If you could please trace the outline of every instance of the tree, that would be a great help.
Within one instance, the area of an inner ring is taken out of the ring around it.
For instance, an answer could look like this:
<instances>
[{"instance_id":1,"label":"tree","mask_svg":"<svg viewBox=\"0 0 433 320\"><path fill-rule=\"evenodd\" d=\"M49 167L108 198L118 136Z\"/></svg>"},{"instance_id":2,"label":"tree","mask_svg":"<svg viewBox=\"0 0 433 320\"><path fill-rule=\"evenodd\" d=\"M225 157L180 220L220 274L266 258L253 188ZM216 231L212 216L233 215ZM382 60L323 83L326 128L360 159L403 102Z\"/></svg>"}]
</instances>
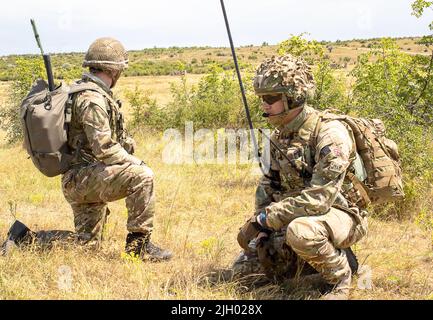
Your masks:
<instances>
[{"instance_id":1,"label":"tree","mask_svg":"<svg viewBox=\"0 0 433 320\"><path fill-rule=\"evenodd\" d=\"M433 5L433 1L417 0L412 4L412 10L413 8L412 14L418 18L422 16L424 12L425 9L431 9L432 5Z\"/></svg>"}]
</instances>

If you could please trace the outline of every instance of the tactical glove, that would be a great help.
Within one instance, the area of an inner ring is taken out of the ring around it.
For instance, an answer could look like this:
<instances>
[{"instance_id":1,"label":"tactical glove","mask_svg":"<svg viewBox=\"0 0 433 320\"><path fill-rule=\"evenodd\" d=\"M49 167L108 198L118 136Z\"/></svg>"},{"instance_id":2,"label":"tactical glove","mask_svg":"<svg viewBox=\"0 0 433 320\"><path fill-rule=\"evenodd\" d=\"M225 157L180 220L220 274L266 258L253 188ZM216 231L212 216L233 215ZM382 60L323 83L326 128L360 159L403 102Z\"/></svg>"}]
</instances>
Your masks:
<instances>
[{"instance_id":1,"label":"tactical glove","mask_svg":"<svg viewBox=\"0 0 433 320\"><path fill-rule=\"evenodd\" d=\"M258 223L255 215L254 215L246 221L244 225L239 229L239 234L238 232L237 240L240 246L246 251L250 251L249 246L248 247L249 242L257 237L260 232L263 232L268 234L272 231L266 228L265 228Z\"/></svg>"}]
</instances>

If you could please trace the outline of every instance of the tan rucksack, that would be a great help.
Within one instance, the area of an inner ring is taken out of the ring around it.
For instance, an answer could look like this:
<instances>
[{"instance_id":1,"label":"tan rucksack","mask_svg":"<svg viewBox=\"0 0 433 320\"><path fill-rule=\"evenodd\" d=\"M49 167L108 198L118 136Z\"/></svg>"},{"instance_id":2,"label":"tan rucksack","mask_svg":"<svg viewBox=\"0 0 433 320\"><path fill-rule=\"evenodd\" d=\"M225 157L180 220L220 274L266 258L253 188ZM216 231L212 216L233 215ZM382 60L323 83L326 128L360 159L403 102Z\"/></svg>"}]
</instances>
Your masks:
<instances>
[{"instance_id":1,"label":"tan rucksack","mask_svg":"<svg viewBox=\"0 0 433 320\"><path fill-rule=\"evenodd\" d=\"M338 120L343 122L350 127L354 135L357 151L363 162L367 177L364 181L359 181L355 175L349 173L348 177L357 188L360 189L360 193L364 196L367 203L370 201L374 204L396 201L404 197L402 178L402 170L397 145L393 140L386 138L385 133L385 127L382 121L378 119L373 119L357 118L344 115L338 115L325 112L320 115L319 128L321 121L332 120ZM316 127L316 133L320 129Z\"/></svg>"},{"instance_id":2,"label":"tan rucksack","mask_svg":"<svg viewBox=\"0 0 433 320\"><path fill-rule=\"evenodd\" d=\"M48 89L48 84L43 80L38 80L32 88L27 96L23 101L20 108L20 116L24 137L24 145L35 166L40 172L49 177L53 177L62 174L68 170L73 156L68 146L68 125L71 120L72 100L73 94L79 92L87 90L100 91L95 84L88 82L77 83L69 86L63 84L51 92Z\"/></svg>"}]
</instances>

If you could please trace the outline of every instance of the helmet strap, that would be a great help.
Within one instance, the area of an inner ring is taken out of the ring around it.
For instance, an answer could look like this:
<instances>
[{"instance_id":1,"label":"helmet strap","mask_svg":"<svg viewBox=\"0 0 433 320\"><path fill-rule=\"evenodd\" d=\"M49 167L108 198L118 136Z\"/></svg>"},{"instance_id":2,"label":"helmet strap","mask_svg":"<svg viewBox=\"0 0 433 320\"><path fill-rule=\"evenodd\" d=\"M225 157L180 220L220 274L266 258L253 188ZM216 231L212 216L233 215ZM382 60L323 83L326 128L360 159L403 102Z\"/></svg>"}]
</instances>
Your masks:
<instances>
[{"instance_id":1,"label":"helmet strap","mask_svg":"<svg viewBox=\"0 0 433 320\"><path fill-rule=\"evenodd\" d=\"M282 99L284 106L284 111L287 112L292 110L302 105L305 101L306 100L298 101L294 101L288 98L287 95L283 94L282 94ZM290 105L289 103L290 100Z\"/></svg>"},{"instance_id":2,"label":"helmet strap","mask_svg":"<svg viewBox=\"0 0 433 320\"><path fill-rule=\"evenodd\" d=\"M112 80L111 87L109 88L113 88L116 84L118 80L119 79L122 72L119 70L110 70L109 72Z\"/></svg>"},{"instance_id":3,"label":"helmet strap","mask_svg":"<svg viewBox=\"0 0 433 320\"><path fill-rule=\"evenodd\" d=\"M282 94L282 99L284 106L284 111L286 112L290 111L292 106L289 106L288 99L286 95L284 94Z\"/></svg>"}]
</instances>

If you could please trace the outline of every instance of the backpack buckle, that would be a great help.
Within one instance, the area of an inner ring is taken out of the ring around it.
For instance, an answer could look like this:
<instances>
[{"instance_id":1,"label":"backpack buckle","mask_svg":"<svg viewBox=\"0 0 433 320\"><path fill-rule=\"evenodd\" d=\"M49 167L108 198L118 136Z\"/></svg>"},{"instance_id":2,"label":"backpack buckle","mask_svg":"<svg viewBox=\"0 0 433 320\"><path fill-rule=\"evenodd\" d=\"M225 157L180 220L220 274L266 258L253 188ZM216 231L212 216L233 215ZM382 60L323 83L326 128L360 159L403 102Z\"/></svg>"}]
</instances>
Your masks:
<instances>
[{"instance_id":1,"label":"backpack buckle","mask_svg":"<svg viewBox=\"0 0 433 320\"><path fill-rule=\"evenodd\" d=\"M47 96L47 98L44 104L44 109L48 111L52 109L52 98L50 93L48 93Z\"/></svg>"},{"instance_id":2,"label":"backpack buckle","mask_svg":"<svg viewBox=\"0 0 433 320\"><path fill-rule=\"evenodd\" d=\"M71 122L72 114L72 109L70 108L66 108L65 111L65 123L69 123Z\"/></svg>"},{"instance_id":3,"label":"backpack buckle","mask_svg":"<svg viewBox=\"0 0 433 320\"><path fill-rule=\"evenodd\" d=\"M72 104L73 102L72 95L70 95L66 103L65 108L65 123L69 123L71 122L72 114Z\"/></svg>"}]
</instances>

